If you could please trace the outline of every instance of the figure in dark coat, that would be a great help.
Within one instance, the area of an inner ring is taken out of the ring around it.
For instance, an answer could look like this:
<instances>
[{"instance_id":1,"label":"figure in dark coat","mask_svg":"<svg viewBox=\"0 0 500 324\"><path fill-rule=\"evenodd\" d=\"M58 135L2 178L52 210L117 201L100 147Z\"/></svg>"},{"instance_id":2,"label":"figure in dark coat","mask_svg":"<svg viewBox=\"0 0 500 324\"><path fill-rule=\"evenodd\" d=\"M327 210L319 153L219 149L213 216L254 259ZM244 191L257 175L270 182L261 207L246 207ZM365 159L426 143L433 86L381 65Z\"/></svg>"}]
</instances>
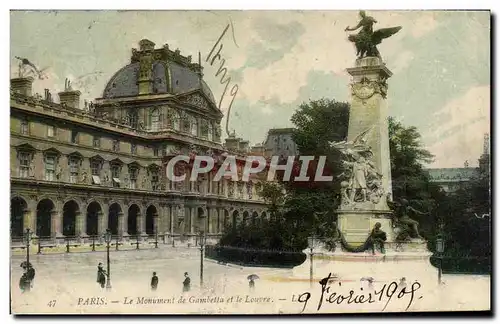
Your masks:
<instances>
[{"instance_id":1,"label":"figure in dark coat","mask_svg":"<svg viewBox=\"0 0 500 324\"><path fill-rule=\"evenodd\" d=\"M153 272L153 275L151 281L151 288L154 292L157 288L159 280L156 274L156 272Z\"/></svg>"},{"instance_id":2,"label":"figure in dark coat","mask_svg":"<svg viewBox=\"0 0 500 324\"><path fill-rule=\"evenodd\" d=\"M30 291L31 287L31 285L30 281L26 272L21 276L19 283L19 287L22 293Z\"/></svg>"},{"instance_id":3,"label":"figure in dark coat","mask_svg":"<svg viewBox=\"0 0 500 324\"><path fill-rule=\"evenodd\" d=\"M184 275L185 278L183 282L183 292L188 292L190 289L190 280L189 276L187 272L185 272Z\"/></svg>"},{"instance_id":4,"label":"figure in dark coat","mask_svg":"<svg viewBox=\"0 0 500 324\"><path fill-rule=\"evenodd\" d=\"M103 288L105 287L106 279L106 272L103 268L102 263L99 263L98 267L97 276L97 281L100 285L102 289Z\"/></svg>"},{"instance_id":5,"label":"figure in dark coat","mask_svg":"<svg viewBox=\"0 0 500 324\"><path fill-rule=\"evenodd\" d=\"M250 280L249 281L249 285L250 291L254 291L255 287L255 282L253 278Z\"/></svg>"}]
</instances>

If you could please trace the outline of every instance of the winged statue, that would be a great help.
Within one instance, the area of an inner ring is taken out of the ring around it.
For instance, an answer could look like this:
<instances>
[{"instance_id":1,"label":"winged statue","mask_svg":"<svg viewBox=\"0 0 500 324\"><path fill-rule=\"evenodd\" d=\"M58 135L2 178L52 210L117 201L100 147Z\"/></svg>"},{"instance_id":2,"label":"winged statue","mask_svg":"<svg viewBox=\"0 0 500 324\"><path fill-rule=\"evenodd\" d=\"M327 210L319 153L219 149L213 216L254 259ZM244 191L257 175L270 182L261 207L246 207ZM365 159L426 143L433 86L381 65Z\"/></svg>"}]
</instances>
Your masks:
<instances>
[{"instance_id":1,"label":"winged statue","mask_svg":"<svg viewBox=\"0 0 500 324\"><path fill-rule=\"evenodd\" d=\"M361 132L359 135L358 135L351 141L329 142L330 146L331 147L340 151L345 155L349 157L357 156L358 155L362 155L371 152L370 146L366 144L366 138L369 132L372 130L373 126L372 126Z\"/></svg>"},{"instance_id":2,"label":"winged statue","mask_svg":"<svg viewBox=\"0 0 500 324\"><path fill-rule=\"evenodd\" d=\"M355 27L347 27L344 31L355 31L361 28L361 31L357 34L348 36L348 40L355 43L358 59L365 57L378 57L382 59L380 54L376 46L380 44L382 40L390 37L400 31L402 27L400 26L388 28L384 28L373 31L373 25L378 22L372 17L366 15L365 11L360 11L359 15L361 19Z\"/></svg>"}]
</instances>

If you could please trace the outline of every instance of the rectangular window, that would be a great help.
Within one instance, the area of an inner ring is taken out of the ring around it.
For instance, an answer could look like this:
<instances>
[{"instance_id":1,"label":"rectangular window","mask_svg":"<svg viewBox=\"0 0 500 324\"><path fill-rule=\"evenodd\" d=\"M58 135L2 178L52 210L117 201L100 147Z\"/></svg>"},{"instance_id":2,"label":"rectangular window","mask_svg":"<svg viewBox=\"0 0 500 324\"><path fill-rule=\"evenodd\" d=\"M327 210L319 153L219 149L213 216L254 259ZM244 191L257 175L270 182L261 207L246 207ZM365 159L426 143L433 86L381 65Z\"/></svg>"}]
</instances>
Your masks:
<instances>
[{"instance_id":1,"label":"rectangular window","mask_svg":"<svg viewBox=\"0 0 500 324\"><path fill-rule=\"evenodd\" d=\"M98 137L94 137L93 140L93 147L98 148L100 147L100 138Z\"/></svg>"},{"instance_id":2,"label":"rectangular window","mask_svg":"<svg viewBox=\"0 0 500 324\"><path fill-rule=\"evenodd\" d=\"M71 143L77 144L78 142L78 132L74 130L72 130L71 133Z\"/></svg>"},{"instance_id":3,"label":"rectangular window","mask_svg":"<svg viewBox=\"0 0 500 324\"><path fill-rule=\"evenodd\" d=\"M118 140L114 140L113 143L113 151L118 152L119 152L120 148L120 142Z\"/></svg>"},{"instance_id":4,"label":"rectangular window","mask_svg":"<svg viewBox=\"0 0 500 324\"><path fill-rule=\"evenodd\" d=\"M136 154L137 152L137 148L136 144L131 144L131 154Z\"/></svg>"},{"instance_id":5,"label":"rectangular window","mask_svg":"<svg viewBox=\"0 0 500 324\"><path fill-rule=\"evenodd\" d=\"M53 181L54 180L55 168L55 157L53 156L46 156L45 159L45 180L49 181Z\"/></svg>"},{"instance_id":6,"label":"rectangular window","mask_svg":"<svg viewBox=\"0 0 500 324\"><path fill-rule=\"evenodd\" d=\"M155 157L157 157L159 153L159 152L158 148L154 147L156 148L153 148L153 152Z\"/></svg>"},{"instance_id":7,"label":"rectangular window","mask_svg":"<svg viewBox=\"0 0 500 324\"><path fill-rule=\"evenodd\" d=\"M70 158L69 163L70 179L70 183L78 183L79 167L80 161L78 158L72 157L74 158Z\"/></svg>"},{"instance_id":8,"label":"rectangular window","mask_svg":"<svg viewBox=\"0 0 500 324\"><path fill-rule=\"evenodd\" d=\"M47 128L47 137L51 138L55 136L55 127L50 125L48 125Z\"/></svg>"},{"instance_id":9,"label":"rectangular window","mask_svg":"<svg viewBox=\"0 0 500 324\"><path fill-rule=\"evenodd\" d=\"M113 187L120 187L120 167L117 165L115 165L111 167L111 171L113 183Z\"/></svg>"},{"instance_id":10,"label":"rectangular window","mask_svg":"<svg viewBox=\"0 0 500 324\"><path fill-rule=\"evenodd\" d=\"M130 178L130 189L136 189L137 187L137 183L138 169L133 168L129 170Z\"/></svg>"},{"instance_id":11,"label":"rectangular window","mask_svg":"<svg viewBox=\"0 0 500 324\"><path fill-rule=\"evenodd\" d=\"M27 178L29 177L30 159L30 154L26 152L21 152L19 155L19 161L20 165L19 172L19 177L23 178Z\"/></svg>"},{"instance_id":12,"label":"rectangular window","mask_svg":"<svg viewBox=\"0 0 500 324\"><path fill-rule=\"evenodd\" d=\"M27 120L21 120L20 131L22 135L28 135L29 133L29 125Z\"/></svg>"},{"instance_id":13,"label":"rectangular window","mask_svg":"<svg viewBox=\"0 0 500 324\"><path fill-rule=\"evenodd\" d=\"M92 176L96 176L100 177L100 173L101 165L100 161L94 160L91 161L91 166Z\"/></svg>"}]
</instances>

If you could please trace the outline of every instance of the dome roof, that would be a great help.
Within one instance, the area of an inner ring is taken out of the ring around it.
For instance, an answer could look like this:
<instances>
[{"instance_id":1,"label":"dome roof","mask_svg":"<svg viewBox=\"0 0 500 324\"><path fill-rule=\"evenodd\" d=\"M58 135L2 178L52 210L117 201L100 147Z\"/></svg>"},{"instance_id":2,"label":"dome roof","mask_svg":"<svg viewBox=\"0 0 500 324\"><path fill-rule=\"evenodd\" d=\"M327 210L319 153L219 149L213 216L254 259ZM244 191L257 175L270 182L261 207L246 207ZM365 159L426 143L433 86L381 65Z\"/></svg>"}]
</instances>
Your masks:
<instances>
[{"instance_id":1,"label":"dome roof","mask_svg":"<svg viewBox=\"0 0 500 324\"><path fill-rule=\"evenodd\" d=\"M155 60L152 65L152 81L150 94L163 94L170 93L175 95L201 88L202 92L215 104L215 97L205 81L201 80L199 74L192 69L177 62L173 61ZM103 98L108 99L119 97L139 96L139 87L138 82L140 63L135 61L119 70L110 80L106 86L103 94Z\"/></svg>"}]
</instances>

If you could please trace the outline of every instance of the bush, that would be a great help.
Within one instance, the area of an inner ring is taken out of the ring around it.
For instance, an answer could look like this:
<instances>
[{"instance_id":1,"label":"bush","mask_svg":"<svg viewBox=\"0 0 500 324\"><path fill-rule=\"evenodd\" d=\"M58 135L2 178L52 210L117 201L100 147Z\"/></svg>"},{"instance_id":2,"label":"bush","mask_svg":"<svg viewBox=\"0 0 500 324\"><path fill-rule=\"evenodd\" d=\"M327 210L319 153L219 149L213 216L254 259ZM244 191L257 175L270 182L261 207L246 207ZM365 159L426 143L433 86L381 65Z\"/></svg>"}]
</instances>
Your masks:
<instances>
[{"instance_id":1,"label":"bush","mask_svg":"<svg viewBox=\"0 0 500 324\"><path fill-rule=\"evenodd\" d=\"M442 262L442 269L443 273L456 274L462 273L465 274L491 274L491 258L485 257L458 257L444 256ZM434 267L439 268L439 258L433 256L431 259L431 263Z\"/></svg>"},{"instance_id":2,"label":"bush","mask_svg":"<svg viewBox=\"0 0 500 324\"><path fill-rule=\"evenodd\" d=\"M292 268L301 264L305 261L307 256L304 253L296 251L274 250L259 250L225 246L215 245L206 246L205 256L218 261L232 263L241 265L252 266L278 267L287 268Z\"/></svg>"}]
</instances>

